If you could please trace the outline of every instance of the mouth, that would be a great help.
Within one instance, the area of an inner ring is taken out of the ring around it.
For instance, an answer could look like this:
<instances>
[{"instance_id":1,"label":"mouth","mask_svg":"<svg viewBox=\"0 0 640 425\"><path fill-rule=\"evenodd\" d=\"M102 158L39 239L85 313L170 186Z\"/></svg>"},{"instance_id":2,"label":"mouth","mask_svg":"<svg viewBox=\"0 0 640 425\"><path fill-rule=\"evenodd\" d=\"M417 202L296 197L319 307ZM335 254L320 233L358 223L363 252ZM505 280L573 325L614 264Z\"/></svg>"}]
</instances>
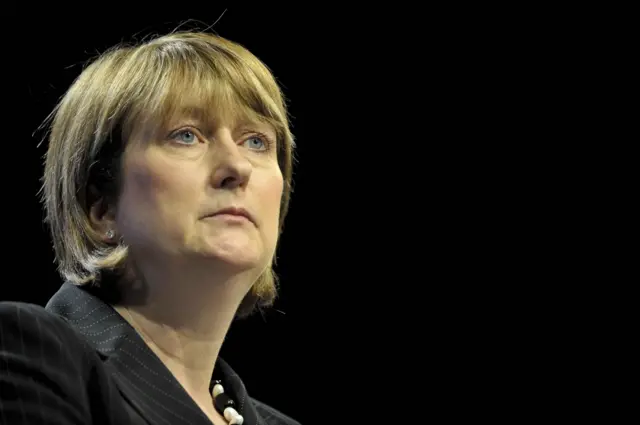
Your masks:
<instances>
[{"instance_id":1,"label":"mouth","mask_svg":"<svg viewBox=\"0 0 640 425\"><path fill-rule=\"evenodd\" d=\"M207 217L225 217L230 219L243 220L247 220L255 225L255 221L251 215L243 208L238 208L232 207L230 208L225 208L217 211L211 214L207 215Z\"/></svg>"}]
</instances>

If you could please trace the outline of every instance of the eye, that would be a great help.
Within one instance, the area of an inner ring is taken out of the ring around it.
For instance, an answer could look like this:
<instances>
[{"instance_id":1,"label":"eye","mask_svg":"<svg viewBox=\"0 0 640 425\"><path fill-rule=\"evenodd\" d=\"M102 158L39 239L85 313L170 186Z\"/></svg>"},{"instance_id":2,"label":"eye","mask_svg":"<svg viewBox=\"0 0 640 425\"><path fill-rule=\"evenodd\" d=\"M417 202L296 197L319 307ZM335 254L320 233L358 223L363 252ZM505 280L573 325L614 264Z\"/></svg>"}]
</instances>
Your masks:
<instances>
[{"instance_id":1,"label":"eye","mask_svg":"<svg viewBox=\"0 0 640 425\"><path fill-rule=\"evenodd\" d=\"M188 129L180 130L173 135L173 139L174 139L179 143L187 145L191 145L198 142L198 138L194 132Z\"/></svg>"},{"instance_id":2,"label":"eye","mask_svg":"<svg viewBox=\"0 0 640 425\"><path fill-rule=\"evenodd\" d=\"M254 150L263 151L269 150L269 141L264 136L256 135L250 137L244 141L244 145L250 149Z\"/></svg>"}]
</instances>

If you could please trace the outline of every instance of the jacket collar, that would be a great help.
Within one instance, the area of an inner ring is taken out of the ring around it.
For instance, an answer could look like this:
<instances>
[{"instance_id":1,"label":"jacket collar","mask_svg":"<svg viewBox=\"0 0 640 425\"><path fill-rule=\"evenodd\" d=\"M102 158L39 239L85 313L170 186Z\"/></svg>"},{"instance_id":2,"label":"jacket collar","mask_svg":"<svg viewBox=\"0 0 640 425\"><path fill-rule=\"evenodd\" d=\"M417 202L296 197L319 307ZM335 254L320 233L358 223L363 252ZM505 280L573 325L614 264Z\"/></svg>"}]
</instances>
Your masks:
<instances>
[{"instance_id":1,"label":"jacket collar","mask_svg":"<svg viewBox=\"0 0 640 425\"><path fill-rule=\"evenodd\" d=\"M46 305L47 310L65 318L75 330L81 334L97 352L103 361L113 371L113 377L122 393L149 423L160 425L172 424L211 425L210 421L161 361L136 332L110 305L104 302L87 288L66 282L57 292ZM244 417L244 425L262 424L254 407L240 378L222 359L218 359L214 373L215 379L221 379L226 392L236 403L236 409Z\"/></svg>"}]
</instances>

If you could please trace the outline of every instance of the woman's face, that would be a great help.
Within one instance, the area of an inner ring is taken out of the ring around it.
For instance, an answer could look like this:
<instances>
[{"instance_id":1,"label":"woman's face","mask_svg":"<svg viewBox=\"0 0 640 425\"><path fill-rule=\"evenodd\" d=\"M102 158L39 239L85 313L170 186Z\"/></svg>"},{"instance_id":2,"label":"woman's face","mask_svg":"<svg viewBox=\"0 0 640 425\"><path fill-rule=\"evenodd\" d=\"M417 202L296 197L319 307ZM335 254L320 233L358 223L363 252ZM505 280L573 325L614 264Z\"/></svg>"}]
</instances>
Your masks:
<instances>
[{"instance_id":1,"label":"woman's face","mask_svg":"<svg viewBox=\"0 0 640 425\"><path fill-rule=\"evenodd\" d=\"M118 231L133 254L142 259L201 258L213 259L239 269L259 268L261 272L271 262L277 242L280 205L283 188L283 178L276 156L276 133L271 126L240 119L219 120L211 117L203 119L203 114L195 114L193 112L174 116L164 124L135 129L128 142L124 155L122 189L117 209L116 222Z\"/></svg>"}]
</instances>

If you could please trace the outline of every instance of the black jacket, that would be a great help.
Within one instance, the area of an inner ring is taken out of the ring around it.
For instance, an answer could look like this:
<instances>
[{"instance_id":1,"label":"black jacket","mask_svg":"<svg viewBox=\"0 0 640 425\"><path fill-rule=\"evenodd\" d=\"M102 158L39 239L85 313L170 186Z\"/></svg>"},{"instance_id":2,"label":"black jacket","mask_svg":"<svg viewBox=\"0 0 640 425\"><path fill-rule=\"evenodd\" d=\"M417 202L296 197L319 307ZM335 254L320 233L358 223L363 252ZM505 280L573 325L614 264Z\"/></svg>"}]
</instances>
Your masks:
<instances>
[{"instance_id":1,"label":"black jacket","mask_svg":"<svg viewBox=\"0 0 640 425\"><path fill-rule=\"evenodd\" d=\"M0 303L0 424L19 424L91 425L96 424L125 425L131 424L162 425L212 425L209 420L164 365L132 328L111 306L84 289L65 283L44 308L30 304L10 302ZM215 368L216 378L222 379L224 389L237 403L237 409L244 418L244 425L300 425L295 420L248 396L240 377L220 358Z\"/></svg>"}]
</instances>

